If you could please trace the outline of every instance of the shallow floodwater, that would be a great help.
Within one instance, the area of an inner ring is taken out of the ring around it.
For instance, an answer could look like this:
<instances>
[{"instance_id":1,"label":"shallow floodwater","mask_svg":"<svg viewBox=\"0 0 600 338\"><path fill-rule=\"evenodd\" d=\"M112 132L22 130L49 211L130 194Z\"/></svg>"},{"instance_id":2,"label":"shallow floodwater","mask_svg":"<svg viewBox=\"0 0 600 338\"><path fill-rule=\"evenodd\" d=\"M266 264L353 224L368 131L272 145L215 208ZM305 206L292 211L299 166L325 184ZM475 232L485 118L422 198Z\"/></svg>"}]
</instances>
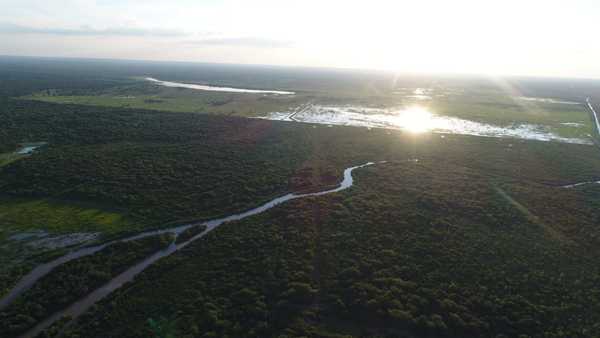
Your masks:
<instances>
[{"instance_id":1,"label":"shallow floodwater","mask_svg":"<svg viewBox=\"0 0 600 338\"><path fill-rule=\"evenodd\" d=\"M531 101L545 103L561 104L570 105L577 105L581 104L579 102L569 101L560 100L549 98L530 97L526 97L522 96L523 97L518 97L519 99L527 101Z\"/></svg>"},{"instance_id":2,"label":"shallow floodwater","mask_svg":"<svg viewBox=\"0 0 600 338\"><path fill-rule=\"evenodd\" d=\"M585 124L581 122L567 122L565 123L561 123L561 125L572 127L579 128L581 128L585 126Z\"/></svg>"},{"instance_id":3,"label":"shallow floodwater","mask_svg":"<svg viewBox=\"0 0 600 338\"><path fill-rule=\"evenodd\" d=\"M265 94L288 95L292 95L296 93L288 91L264 90L258 90L238 88L224 87L194 84L180 83L176 82L164 81L149 77L146 77L145 80L150 81L163 86L167 87L180 88L184 88L205 91L232 92L230 93L250 93Z\"/></svg>"},{"instance_id":4,"label":"shallow floodwater","mask_svg":"<svg viewBox=\"0 0 600 338\"><path fill-rule=\"evenodd\" d=\"M412 95L406 95L403 97L408 98L409 98L417 100L430 100L432 99L431 95L432 91L432 89L426 88L417 88L413 91Z\"/></svg>"},{"instance_id":5,"label":"shallow floodwater","mask_svg":"<svg viewBox=\"0 0 600 338\"><path fill-rule=\"evenodd\" d=\"M592 114L593 118L596 128L596 132L600 137L600 123L598 117L598 115L594 107L591 102L590 98L589 97L586 99L586 103ZM561 186L568 189L575 188L582 186L585 186L595 184L600 184L600 181L594 180L590 181L586 181Z\"/></svg>"},{"instance_id":6,"label":"shallow floodwater","mask_svg":"<svg viewBox=\"0 0 600 338\"><path fill-rule=\"evenodd\" d=\"M167 248L157 252L120 274L104 285L73 304L66 309L55 313L37 325L21 337L34 337L58 320L65 316L76 318L97 302L126 283L133 280L139 273L161 258L168 256L204 236L209 232L222 224L232 221L240 220L263 212L289 200L314 196L320 196L341 191L347 189L353 185L352 170L376 164L372 162L344 169L343 179L338 187L320 192L300 194L291 193L274 199L258 207L242 213L197 224L189 224L173 228L147 232L123 239L120 241L129 241L163 233L171 233L178 234L191 227L201 224L208 226L205 231L180 244L172 244ZM111 242L102 245L86 248L73 252L54 261L40 266L23 278L15 288L4 298L0 302L0 309L8 305L37 281L55 267L74 259L95 253L115 242Z\"/></svg>"},{"instance_id":7,"label":"shallow floodwater","mask_svg":"<svg viewBox=\"0 0 600 338\"><path fill-rule=\"evenodd\" d=\"M596 127L596 131L600 136L600 123L598 118L598 114L595 109L591 102L589 96L586 100L586 103L588 107L591 111L594 119L594 122Z\"/></svg>"},{"instance_id":8,"label":"shallow floodwater","mask_svg":"<svg viewBox=\"0 0 600 338\"><path fill-rule=\"evenodd\" d=\"M307 104L291 112L275 112L261 118L268 119L334 125L359 126L366 127L395 129L413 131L429 131L443 133L495 137L509 137L545 141L554 141L581 144L592 144L589 140L577 138L568 138L559 136L551 132L545 127L538 125L520 123L509 126L500 126L453 117L436 115L420 109L416 111L412 108L392 108L386 109L355 106L342 106Z\"/></svg>"},{"instance_id":9,"label":"shallow floodwater","mask_svg":"<svg viewBox=\"0 0 600 338\"><path fill-rule=\"evenodd\" d=\"M99 238L101 234L99 233L71 233L68 234L50 237L47 236L43 238L28 242L27 245L35 248L54 249L73 246L93 241Z\"/></svg>"},{"instance_id":10,"label":"shallow floodwater","mask_svg":"<svg viewBox=\"0 0 600 338\"><path fill-rule=\"evenodd\" d=\"M600 184L600 181L587 181L586 182L582 182L571 184L561 186L564 188L575 188L581 186L593 184Z\"/></svg>"},{"instance_id":11,"label":"shallow floodwater","mask_svg":"<svg viewBox=\"0 0 600 338\"><path fill-rule=\"evenodd\" d=\"M17 151L17 154L24 155L33 153L34 150L40 147L38 146L25 146Z\"/></svg>"}]
</instances>

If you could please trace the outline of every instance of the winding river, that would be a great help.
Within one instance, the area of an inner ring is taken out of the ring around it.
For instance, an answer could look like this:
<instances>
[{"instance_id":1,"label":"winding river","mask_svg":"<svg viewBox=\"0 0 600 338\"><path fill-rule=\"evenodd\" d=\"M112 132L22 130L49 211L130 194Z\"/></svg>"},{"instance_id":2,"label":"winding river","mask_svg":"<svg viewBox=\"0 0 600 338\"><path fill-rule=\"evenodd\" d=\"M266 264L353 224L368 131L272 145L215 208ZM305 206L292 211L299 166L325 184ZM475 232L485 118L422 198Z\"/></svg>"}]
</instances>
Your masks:
<instances>
[{"instance_id":1,"label":"winding river","mask_svg":"<svg viewBox=\"0 0 600 338\"><path fill-rule=\"evenodd\" d=\"M203 237L208 233L224 223L240 220L263 212L289 200L313 196L320 196L337 192L347 189L353 185L352 170L376 164L373 161L357 166L346 168L343 173L343 179L339 186L335 188L318 192L301 194L291 193L274 199L260 206L245 212L196 224L188 224L172 228L145 232L130 237L96 246L79 249L48 263L38 266L20 280L18 284L0 301L0 309L4 308L14 301L17 297L30 288L41 278L53 270L57 266L78 258L93 254L114 243L118 242L129 241L159 234L170 233L177 235L188 228L198 225L203 225L207 227L205 231L180 244L172 243L169 247L156 252L112 279L106 284L74 303L64 310L55 313L39 323L20 337L34 337L60 319L65 316L75 318L82 314L93 305L126 283L131 281L141 272L160 259L170 255Z\"/></svg>"}]
</instances>

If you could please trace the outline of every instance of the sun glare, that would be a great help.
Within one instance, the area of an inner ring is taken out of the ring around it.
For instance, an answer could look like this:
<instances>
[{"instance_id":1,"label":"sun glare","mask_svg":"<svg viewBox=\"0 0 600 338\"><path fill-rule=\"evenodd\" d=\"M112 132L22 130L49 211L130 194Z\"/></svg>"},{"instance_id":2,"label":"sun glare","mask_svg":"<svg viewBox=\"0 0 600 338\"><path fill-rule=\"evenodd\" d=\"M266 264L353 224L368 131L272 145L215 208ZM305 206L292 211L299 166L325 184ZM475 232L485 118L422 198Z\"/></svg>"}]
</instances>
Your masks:
<instances>
[{"instance_id":1,"label":"sun glare","mask_svg":"<svg viewBox=\"0 0 600 338\"><path fill-rule=\"evenodd\" d=\"M401 112L397 119L398 126L411 132L416 133L420 133L432 130L434 128L434 124L433 115L429 111L422 107L418 106L414 106L407 109Z\"/></svg>"}]
</instances>

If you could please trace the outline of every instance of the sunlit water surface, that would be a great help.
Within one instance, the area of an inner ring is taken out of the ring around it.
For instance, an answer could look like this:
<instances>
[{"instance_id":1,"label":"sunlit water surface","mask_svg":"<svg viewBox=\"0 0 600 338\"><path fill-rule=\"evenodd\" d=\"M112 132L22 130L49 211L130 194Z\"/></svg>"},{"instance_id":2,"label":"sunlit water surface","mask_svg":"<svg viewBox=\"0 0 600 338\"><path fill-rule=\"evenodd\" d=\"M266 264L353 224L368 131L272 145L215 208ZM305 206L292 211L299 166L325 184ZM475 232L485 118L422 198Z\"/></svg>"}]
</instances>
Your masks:
<instances>
[{"instance_id":1,"label":"sunlit water surface","mask_svg":"<svg viewBox=\"0 0 600 338\"><path fill-rule=\"evenodd\" d=\"M265 94L288 95L292 95L296 93L287 91L267 90L263 90L247 89L240 88L224 87L205 85L183 83L167 81L164 81L149 77L146 77L145 80L149 81L162 86L176 88L182 88L205 91L229 92L232 93L244 93Z\"/></svg>"},{"instance_id":2,"label":"sunlit water surface","mask_svg":"<svg viewBox=\"0 0 600 338\"><path fill-rule=\"evenodd\" d=\"M552 141L581 144L592 144L588 139L562 137L553 133L545 126L522 123L517 123L507 126L500 126L453 117L437 115L419 106L415 106L396 109L391 108L385 109L356 106L341 106L310 104L306 104L290 112L275 112L262 117L266 119L334 125L356 126L405 130L416 133L429 131L433 132L493 137L507 137L546 141Z\"/></svg>"}]
</instances>

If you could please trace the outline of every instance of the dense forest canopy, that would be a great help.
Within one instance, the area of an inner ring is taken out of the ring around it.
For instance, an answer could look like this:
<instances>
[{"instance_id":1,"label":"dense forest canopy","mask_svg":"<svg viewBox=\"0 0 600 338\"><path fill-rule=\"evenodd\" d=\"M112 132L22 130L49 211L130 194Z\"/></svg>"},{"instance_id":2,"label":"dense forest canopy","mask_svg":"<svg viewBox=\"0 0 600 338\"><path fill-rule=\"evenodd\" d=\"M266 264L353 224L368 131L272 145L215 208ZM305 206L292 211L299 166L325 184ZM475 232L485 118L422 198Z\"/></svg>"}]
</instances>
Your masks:
<instances>
[{"instance_id":1,"label":"dense forest canopy","mask_svg":"<svg viewBox=\"0 0 600 338\"><path fill-rule=\"evenodd\" d=\"M0 294L4 295L30 270L80 247L105 242L150 229L158 229L240 213L289 192L319 191L337 186L345 168L371 161L378 163L353 172L354 186L338 193L294 200L244 220L226 223L176 253L159 260L74 321L64 317L40 335L46 337L600 337L600 267L600 188L596 183L568 189L564 185L600 179L600 157L597 146L432 133L414 134L400 131L282 122L235 116L44 102L28 99L27 94L56 90L71 95L92 95L126 87L141 75L245 87L322 91L335 99L359 88L387 88L391 76L373 72L352 72L279 68L93 60L0 58ZM167 234L110 245L94 254L72 260L52 270L0 312L0 337L19 336L56 312L67 307L148 256L171 245L180 244L205 231L203 226L184 231L177 240ZM524 93L578 100L599 90L597 84L578 80L565 87L562 80L513 79ZM36 236L66 236L94 234L94 241L49 248L41 247ZM483 88L490 84L480 79L444 78L438 81ZM15 150L34 141L44 143L30 155L19 155ZM421 86L433 79L406 76L399 81ZM325 91L340 84L337 93Z\"/></svg>"}]
</instances>

